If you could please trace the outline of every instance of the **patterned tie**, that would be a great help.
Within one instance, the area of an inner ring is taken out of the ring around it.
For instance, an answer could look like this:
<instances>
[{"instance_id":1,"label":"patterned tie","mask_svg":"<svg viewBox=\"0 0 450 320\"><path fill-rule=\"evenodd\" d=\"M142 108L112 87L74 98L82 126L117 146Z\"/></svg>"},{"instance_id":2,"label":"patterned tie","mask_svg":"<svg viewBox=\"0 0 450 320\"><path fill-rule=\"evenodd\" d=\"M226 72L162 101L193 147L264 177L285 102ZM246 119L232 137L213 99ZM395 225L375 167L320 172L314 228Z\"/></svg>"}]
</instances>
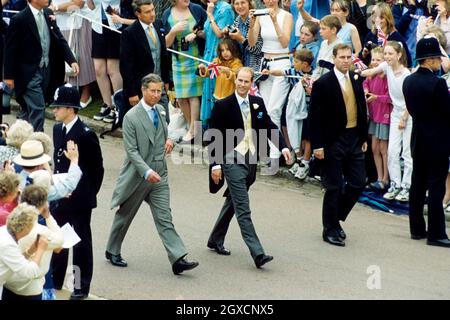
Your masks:
<instances>
[{"instance_id":1,"label":"patterned tie","mask_svg":"<svg viewBox=\"0 0 450 320\"><path fill-rule=\"evenodd\" d=\"M247 100L244 100L241 104L241 110L244 114L246 118L247 118L250 111L249 105Z\"/></svg>"},{"instance_id":2,"label":"patterned tie","mask_svg":"<svg viewBox=\"0 0 450 320\"><path fill-rule=\"evenodd\" d=\"M159 120L158 115L156 109L156 107L152 107L151 109L152 113L152 116L153 124L156 130L158 128Z\"/></svg>"},{"instance_id":3,"label":"patterned tie","mask_svg":"<svg viewBox=\"0 0 450 320\"><path fill-rule=\"evenodd\" d=\"M157 42L156 38L153 33L152 28L153 30L153 26L151 25L149 25L148 29L148 33L152 41L156 48L157 44Z\"/></svg>"},{"instance_id":4,"label":"patterned tie","mask_svg":"<svg viewBox=\"0 0 450 320\"><path fill-rule=\"evenodd\" d=\"M45 48L47 48L49 41L47 33L44 30L45 26L46 26L43 15L43 11L42 10L38 12L37 17L37 23L38 31L40 38L41 45L43 53L42 62L41 60L40 67L47 66L48 64L48 60L47 62L44 56L44 52Z\"/></svg>"}]
</instances>

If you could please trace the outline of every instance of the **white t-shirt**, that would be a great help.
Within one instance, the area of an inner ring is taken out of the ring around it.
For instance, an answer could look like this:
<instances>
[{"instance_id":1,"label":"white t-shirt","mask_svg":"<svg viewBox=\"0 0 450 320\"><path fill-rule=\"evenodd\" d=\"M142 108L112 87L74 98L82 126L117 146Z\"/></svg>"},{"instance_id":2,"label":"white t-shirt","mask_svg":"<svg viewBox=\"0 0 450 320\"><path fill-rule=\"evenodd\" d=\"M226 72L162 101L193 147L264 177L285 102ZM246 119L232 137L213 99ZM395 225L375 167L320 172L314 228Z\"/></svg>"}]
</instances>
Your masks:
<instances>
[{"instance_id":1,"label":"white t-shirt","mask_svg":"<svg viewBox=\"0 0 450 320\"><path fill-rule=\"evenodd\" d=\"M393 115L401 114L405 111L406 107L405 99L403 93L402 89L403 83L405 78L411 74L411 73L407 68L403 68L402 73L398 75L395 75L391 67L384 61L376 68L382 70L386 74L388 82L388 89L393 105L393 112L392 110Z\"/></svg>"}]
</instances>

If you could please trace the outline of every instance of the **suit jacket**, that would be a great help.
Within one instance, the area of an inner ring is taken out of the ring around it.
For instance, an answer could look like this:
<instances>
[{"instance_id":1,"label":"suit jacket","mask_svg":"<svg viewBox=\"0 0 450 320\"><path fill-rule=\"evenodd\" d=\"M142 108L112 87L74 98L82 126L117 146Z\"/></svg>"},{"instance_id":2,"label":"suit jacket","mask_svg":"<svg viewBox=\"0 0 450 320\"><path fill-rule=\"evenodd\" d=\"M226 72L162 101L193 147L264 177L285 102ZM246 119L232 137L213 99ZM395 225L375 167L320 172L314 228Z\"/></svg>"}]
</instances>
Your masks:
<instances>
[{"instance_id":1,"label":"suit jacket","mask_svg":"<svg viewBox=\"0 0 450 320\"><path fill-rule=\"evenodd\" d=\"M446 82L443 78L438 78L428 69L420 67L417 71L406 78L403 84L403 91L405 98L407 108L413 119L413 124L411 140L411 145L412 157L420 154L432 157L436 156L445 157L450 157L450 96Z\"/></svg>"},{"instance_id":2,"label":"suit jacket","mask_svg":"<svg viewBox=\"0 0 450 320\"><path fill-rule=\"evenodd\" d=\"M72 140L78 145L79 155L79 166L82 172L82 176L76 188L68 199L59 200L60 205L64 204L77 209L91 209L97 206L96 196L101 186L104 174L102 154L97 135L79 119L78 119L65 137L63 137L62 128L62 123L55 124L53 130L54 152L54 169L55 173L67 173L71 162L65 156L63 152L66 148L67 141Z\"/></svg>"},{"instance_id":3,"label":"suit jacket","mask_svg":"<svg viewBox=\"0 0 450 320\"><path fill-rule=\"evenodd\" d=\"M120 55L120 70L123 80L123 88L126 99L133 96L137 96L142 97L141 88L141 79L148 74L154 72L155 66L146 34L139 20L137 20L122 32L121 36ZM168 56L166 48L164 35L161 33L162 23L157 19L153 25L158 35L161 46L161 53L160 57L161 65L161 76L165 84L169 82L169 72L170 68Z\"/></svg>"},{"instance_id":4,"label":"suit jacket","mask_svg":"<svg viewBox=\"0 0 450 320\"><path fill-rule=\"evenodd\" d=\"M164 161L164 154L155 155L153 149L155 128L147 113L141 103L140 103L127 112L123 121L123 140L126 153L126 157L120 171L112 198L111 209L121 205L124 202L133 194L143 180L147 171L150 169L150 163L155 156ZM159 125L163 125L164 135L166 141L168 136L167 125L165 119L161 114L164 110L164 106L156 105L158 111L159 121ZM158 173L162 176L161 172Z\"/></svg>"},{"instance_id":5,"label":"suit jacket","mask_svg":"<svg viewBox=\"0 0 450 320\"><path fill-rule=\"evenodd\" d=\"M321 148L327 149L338 139L339 135L345 131L347 123L347 118L346 109L342 92L339 82L333 69L314 82L311 96L310 115L310 137L313 150ZM362 82L354 79L354 72L349 74L355 95L357 106L357 128L361 145L367 141L368 128L367 121L367 107Z\"/></svg>"},{"instance_id":6,"label":"suit jacket","mask_svg":"<svg viewBox=\"0 0 450 320\"><path fill-rule=\"evenodd\" d=\"M223 99L216 101L212 110L210 128L206 133L206 140L211 142L209 146L210 170L210 174L213 166L225 163L224 156L233 150L243 140L243 135L232 140L234 141L229 141L226 132L228 130L244 130L244 126L241 109L238 103L235 93ZM253 142L256 149L257 157L259 157L261 144L267 145L267 141L258 141L262 137L266 137L272 141L280 150L286 148L286 144L279 129L271 120L268 114L262 98L249 95L249 99L252 128L257 133L253 135ZM210 190L213 194L220 190L221 185L215 185L209 173L210 185ZM217 140L214 134L220 132L222 140ZM277 130L278 136L272 136L272 130Z\"/></svg>"},{"instance_id":7,"label":"suit jacket","mask_svg":"<svg viewBox=\"0 0 450 320\"><path fill-rule=\"evenodd\" d=\"M29 82L38 69L42 54L41 44L36 22L31 10L28 5L26 8L12 17L10 24L7 30L5 45L4 79L14 79L16 94L23 94ZM50 36L50 44L49 59L51 75L50 83L47 89L48 95L52 97L56 88L64 83L65 71L64 60L69 64L77 62L58 27L55 20L48 17L54 13L50 9L44 8L43 12Z\"/></svg>"}]
</instances>

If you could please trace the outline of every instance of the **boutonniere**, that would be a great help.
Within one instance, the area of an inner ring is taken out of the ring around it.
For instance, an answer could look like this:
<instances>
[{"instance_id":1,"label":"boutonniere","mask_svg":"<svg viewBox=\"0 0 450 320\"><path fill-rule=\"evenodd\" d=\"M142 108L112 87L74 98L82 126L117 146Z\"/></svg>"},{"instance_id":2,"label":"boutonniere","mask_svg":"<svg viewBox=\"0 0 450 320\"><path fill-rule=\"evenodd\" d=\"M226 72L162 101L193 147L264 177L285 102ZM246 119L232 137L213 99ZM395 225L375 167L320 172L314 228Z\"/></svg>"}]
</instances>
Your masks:
<instances>
[{"instance_id":1,"label":"boutonniere","mask_svg":"<svg viewBox=\"0 0 450 320\"><path fill-rule=\"evenodd\" d=\"M54 15L50 15L48 16L51 22L57 21L56 20L56 16Z\"/></svg>"},{"instance_id":2,"label":"boutonniere","mask_svg":"<svg viewBox=\"0 0 450 320\"><path fill-rule=\"evenodd\" d=\"M258 120L259 119L262 119L263 115L263 112L259 112L257 115Z\"/></svg>"},{"instance_id":3,"label":"boutonniere","mask_svg":"<svg viewBox=\"0 0 450 320\"><path fill-rule=\"evenodd\" d=\"M260 106L256 103L254 103L253 106L254 110L257 110L259 107Z\"/></svg>"},{"instance_id":4,"label":"boutonniere","mask_svg":"<svg viewBox=\"0 0 450 320\"><path fill-rule=\"evenodd\" d=\"M354 77L353 77L355 81L359 79L359 75L358 74L354 74Z\"/></svg>"},{"instance_id":5,"label":"boutonniere","mask_svg":"<svg viewBox=\"0 0 450 320\"><path fill-rule=\"evenodd\" d=\"M166 112L165 111L161 111L160 113L162 116L166 116Z\"/></svg>"}]
</instances>

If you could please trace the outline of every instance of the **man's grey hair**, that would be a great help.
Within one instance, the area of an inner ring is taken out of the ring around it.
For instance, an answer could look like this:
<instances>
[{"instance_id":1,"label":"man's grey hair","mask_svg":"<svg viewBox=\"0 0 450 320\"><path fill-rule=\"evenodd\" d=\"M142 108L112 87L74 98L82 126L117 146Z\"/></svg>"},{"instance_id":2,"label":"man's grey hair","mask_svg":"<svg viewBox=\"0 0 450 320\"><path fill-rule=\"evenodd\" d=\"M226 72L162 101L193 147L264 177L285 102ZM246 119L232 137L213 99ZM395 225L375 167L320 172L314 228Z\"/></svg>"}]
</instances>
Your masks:
<instances>
[{"instance_id":1,"label":"man's grey hair","mask_svg":"<svg viewBox=\"0 0 450 320\"><path fill-rule=\"evenodd\" d=\"M156 74L148 74L142 78L141 83L142 87L148 88L149 84L152 83L161 83L163 82L160 76Z\"/></svg>"}]
</instances>

